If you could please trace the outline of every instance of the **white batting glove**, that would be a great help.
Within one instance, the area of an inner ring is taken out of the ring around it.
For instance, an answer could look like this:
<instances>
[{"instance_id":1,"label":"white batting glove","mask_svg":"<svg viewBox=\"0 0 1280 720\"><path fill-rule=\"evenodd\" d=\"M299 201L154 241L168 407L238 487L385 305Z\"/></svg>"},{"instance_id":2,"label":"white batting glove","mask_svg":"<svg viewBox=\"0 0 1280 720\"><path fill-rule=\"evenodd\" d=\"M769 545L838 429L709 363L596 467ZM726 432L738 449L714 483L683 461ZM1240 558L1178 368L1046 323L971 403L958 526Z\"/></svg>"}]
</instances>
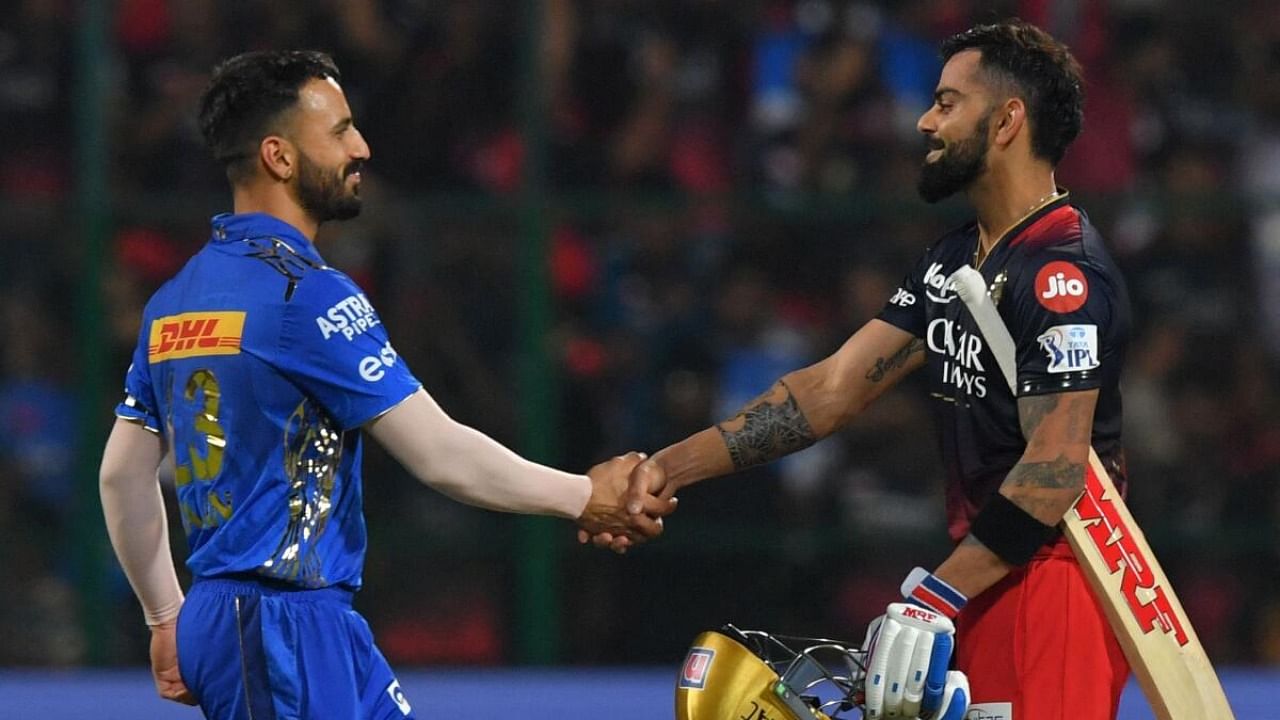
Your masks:
<instances>
[{"instance_id":1,"label":"white batting glove","mask_svg":"<svg viewBox=\"0 0 1280 720\"><path fill-rule=\"evenodd\" d=\"M954 645L954 624L946 616L911 603L891 603L885 614L871 623L864 646L867 651L864 712L867 720L901 720L918 717L924 720L959 720L967 712L969 692L967 678L961 673L948 671Z\"/></svg>"}]
</instances>

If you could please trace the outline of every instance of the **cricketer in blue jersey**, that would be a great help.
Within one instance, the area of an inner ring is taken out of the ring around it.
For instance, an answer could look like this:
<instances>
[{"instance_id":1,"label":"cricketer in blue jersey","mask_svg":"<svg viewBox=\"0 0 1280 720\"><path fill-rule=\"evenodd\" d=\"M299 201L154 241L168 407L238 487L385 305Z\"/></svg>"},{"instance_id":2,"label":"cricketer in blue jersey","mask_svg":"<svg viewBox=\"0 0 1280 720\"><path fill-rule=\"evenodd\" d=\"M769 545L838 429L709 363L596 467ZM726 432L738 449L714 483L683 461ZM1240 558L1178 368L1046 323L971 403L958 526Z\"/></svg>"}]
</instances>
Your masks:
<instances>
[{"instance_id":1,"label":"cricketer in blue jersey","mask_svg":"<svg viewBox=\"0 0 1280 720\"><path fill-rule=\"evenodd\" d=\"M638 542L661 533L660 517L673 506L654 497L641 521L622 511L620 497L640 454L617 457L579 476L526 461L482 434L452 421L427 394L399 355L370 300L348 276L327 265L312 241L321 222L353 218L360 210L361 171L371 152L354 124L331 59L315 52L254 52L219 65L201 102L200 127L233 186L235 212L214 217L210 242L149 300L101 471L101 495L111 541L152 627L151 662L161 696L200 706L207 717L222 720L413 717L413 710L362 617L352 609L352 595L359 589L366 548L361 460L364 431L381 443L421 481L465 503L506 511L575 518L584 530L618 532ZM172 452L174 483L194 582L184 599L169 552L157 470L167 450Z\"/></svg>"}]
</instances>

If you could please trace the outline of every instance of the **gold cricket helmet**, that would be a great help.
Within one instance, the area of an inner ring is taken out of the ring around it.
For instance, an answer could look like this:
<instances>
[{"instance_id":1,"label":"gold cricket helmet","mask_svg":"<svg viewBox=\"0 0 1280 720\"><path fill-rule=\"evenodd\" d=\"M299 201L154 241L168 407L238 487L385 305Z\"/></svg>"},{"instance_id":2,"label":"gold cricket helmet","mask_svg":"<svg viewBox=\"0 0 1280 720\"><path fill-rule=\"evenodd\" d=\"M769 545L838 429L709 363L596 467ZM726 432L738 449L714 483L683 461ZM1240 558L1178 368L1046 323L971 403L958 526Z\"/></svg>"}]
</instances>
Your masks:
<instances>
[{"instance_id":1,"label":"gold cricket helmet","mask_svg":"<svg viewBox=\"0 0 1280 720\"><path fill-rule=\"evenodd\" d=\"M775 635L760 631L742 631L730 624L717 631L707 631L695 638L677 677L676 702L676 720L835 720L861 703L864 672L862 651L836 641Z\"/></svg>"}]
</instances>

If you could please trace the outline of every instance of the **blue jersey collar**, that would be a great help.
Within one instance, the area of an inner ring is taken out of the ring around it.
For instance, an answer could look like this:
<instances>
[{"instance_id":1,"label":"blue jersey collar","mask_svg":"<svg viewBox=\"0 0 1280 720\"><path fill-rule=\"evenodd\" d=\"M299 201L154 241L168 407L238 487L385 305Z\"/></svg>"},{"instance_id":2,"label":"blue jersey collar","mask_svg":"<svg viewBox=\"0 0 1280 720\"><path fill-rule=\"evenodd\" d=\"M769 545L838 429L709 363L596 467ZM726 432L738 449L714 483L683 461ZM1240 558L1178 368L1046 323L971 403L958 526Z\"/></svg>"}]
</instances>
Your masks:
<instances>
[{"instance_id":1,"label":"blue jersey collar","mask_svg":"<svg viewBox=\"0 0 1280 720\"><path fill-rule=\"evenodd\" d=\"M237 214L227 213L218 214L212 218L212 242L238 242L248 238L259 238L268 237L277 239L283 242L300 255L321 264L325 263L313 244L294 226L270 214L254 212Z\"/></svg>"}]
</instances>

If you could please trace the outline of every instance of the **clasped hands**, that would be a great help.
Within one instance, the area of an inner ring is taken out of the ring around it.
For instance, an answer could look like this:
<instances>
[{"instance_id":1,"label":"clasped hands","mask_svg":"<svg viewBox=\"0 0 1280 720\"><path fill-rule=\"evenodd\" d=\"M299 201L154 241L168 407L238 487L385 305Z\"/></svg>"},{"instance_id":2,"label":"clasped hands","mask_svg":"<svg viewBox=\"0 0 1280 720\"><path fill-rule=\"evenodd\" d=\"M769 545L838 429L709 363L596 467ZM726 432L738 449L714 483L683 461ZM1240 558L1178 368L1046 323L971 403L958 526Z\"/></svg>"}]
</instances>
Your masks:
<instances>
[{"instance_id":1,"label":"clasped hands","mask_svg":"<svg viewBox=\"0 0 1280 720\"><path fill-rule=\"evenodd\" d=\"M587 472L592 484L592 493L585 509L577 521L579 526L578 537L581 543L591 542L600 547L623 553L630 547L656 537L663 532L663 518L675 510L677 502L660 466L639 452L630 452L594 466Z\"/></svg>"}]
</instances>

